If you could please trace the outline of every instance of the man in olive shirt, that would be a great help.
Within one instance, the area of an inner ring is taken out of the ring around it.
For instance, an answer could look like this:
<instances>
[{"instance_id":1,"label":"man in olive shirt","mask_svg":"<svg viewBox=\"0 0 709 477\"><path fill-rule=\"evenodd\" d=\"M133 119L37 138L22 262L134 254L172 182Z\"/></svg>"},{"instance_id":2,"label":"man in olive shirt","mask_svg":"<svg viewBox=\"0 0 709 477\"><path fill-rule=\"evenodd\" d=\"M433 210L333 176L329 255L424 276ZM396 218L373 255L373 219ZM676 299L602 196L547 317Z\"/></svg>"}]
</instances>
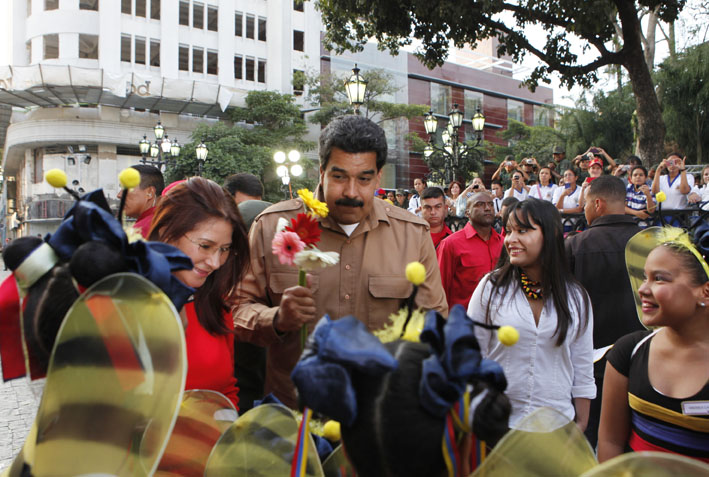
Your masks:
<instances>
[{"instance_id":1,"label":"man in olive shirt","mask_svg":"<svg viewBox=\"0 0 709 477\"><path fill-rule=\"evenodd\" d=\"M353 314L373 331L387 324L388 316L399 309L412 290L412 285L405 279L405 267L409 262L418 261L426 267L426 279L416 296L417 305L426 309L435 309L447 316L447 306L428 225L425 221L402 209L375 198L373 193L378 189L387 151L386 139L382 129L372 121L359 116L345 116L334 119L322 132L320 139L320 181L315 196L328 204L329 216L320 220L321 232L320 250L339 252L340 260L337 265L317 270L310 274L308 287L297 286L297 267L280 264L270 249L279 217L290 219L305 211L302 201L297 199L282 202L270 207L257 217L250 231L251 266L234 299L234 320L236 337L269 347L265 393L273 392L285 405L296 406L294 388L289 375L301 354L299 332L303 324L311 331L318 320L325 314L335 319Z\"/></svg>"}]
</instances>

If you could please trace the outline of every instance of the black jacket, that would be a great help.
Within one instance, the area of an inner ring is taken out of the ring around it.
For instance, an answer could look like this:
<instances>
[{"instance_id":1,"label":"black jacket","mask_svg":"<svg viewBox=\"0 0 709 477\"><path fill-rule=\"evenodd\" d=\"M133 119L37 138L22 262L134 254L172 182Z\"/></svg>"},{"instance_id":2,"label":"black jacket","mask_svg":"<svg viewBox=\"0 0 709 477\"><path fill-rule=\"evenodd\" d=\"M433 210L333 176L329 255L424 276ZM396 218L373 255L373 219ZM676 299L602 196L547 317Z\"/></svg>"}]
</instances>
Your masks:
<instances>
[{"instance_id":1,"label":"black jacket","mask_svg":"<svg viewBox=\"0 0 709 477\"><path fill-rule=\"evenodd\" d=\"M625 262L625 247L629 239L641 230L629 215L607 215L596 218L587 230L566 239L565 244L567 254L572 272L585 288L590 296L594 315L593 343L596 349L613 344L621 337L631 332L644 329L639 320Z\"/></svg>"}]
</instances>

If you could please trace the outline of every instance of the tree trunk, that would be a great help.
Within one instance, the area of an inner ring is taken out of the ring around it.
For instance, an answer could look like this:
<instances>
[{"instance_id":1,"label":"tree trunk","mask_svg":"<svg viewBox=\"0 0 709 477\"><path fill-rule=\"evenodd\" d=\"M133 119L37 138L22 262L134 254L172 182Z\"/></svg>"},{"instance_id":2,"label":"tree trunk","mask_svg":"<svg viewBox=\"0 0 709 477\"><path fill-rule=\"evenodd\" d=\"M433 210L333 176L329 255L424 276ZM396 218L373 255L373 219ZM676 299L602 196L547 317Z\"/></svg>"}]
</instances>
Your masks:
<instances>
[{"instance_id":1,"label":"tree trunk","mask_svg":"<svg viewBox=\"0 0 709 477\"><path fill-rule=\"evenodd\" d=\"M649 12L647 22L646 41L643 42L645 60L650 71L654 68L656 33L657 24L659 19L657 15L658 7L654 10Z\"/></svg>"},{"instance_id":2,"label":"tree trunk","mask_svg":"<svg viewBox=\"0 0 709 477\"><path fill-rule=\"evenodd\" d=\"M666 131L660 107L642 47L641 36L641 27L635 2L628 0L617 0L618 13L623 33L624 48L625 52L623 65L627 70L636 101L637 124L638 128L637 153L647 166L651 166L659 163L663 155L663 148Z\"/></svg>"}]
</instances>

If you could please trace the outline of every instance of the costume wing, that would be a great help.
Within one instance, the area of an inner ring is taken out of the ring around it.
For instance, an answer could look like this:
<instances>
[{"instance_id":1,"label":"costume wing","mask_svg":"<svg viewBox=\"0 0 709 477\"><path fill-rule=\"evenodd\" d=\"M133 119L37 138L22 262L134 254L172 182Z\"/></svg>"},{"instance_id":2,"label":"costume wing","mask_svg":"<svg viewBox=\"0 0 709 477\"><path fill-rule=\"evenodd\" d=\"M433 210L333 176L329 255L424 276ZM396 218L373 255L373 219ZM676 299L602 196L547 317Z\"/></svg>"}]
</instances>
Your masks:
<instances>
[{"instance_id":1,"label":"costume wing","mask_svg":"<svg viewBox=\"0 0 709 477\"><path fill-rule=\"evenodd\" d=\"M479 477L517 475L546 477L552 475L577 476L597 465L594 454L588 442L576 424L555 410L548 408L540 408L522 420L518 428L507 433L472 475Z\"/></svg>"},{"instance_id":2,"label":"costume wing","mask_svg":"<svg viewBox=\"0 0 709 477\"><path fill-rule=\"evenodd\" d=\"M214 446L221 436L237 418L238 414L232 402L221 393L209 390L187 390L184 394L175 425L155 475L159 477L194 475L204 475L207 460Z\"/></svg>"},{"instance_id":3,"label":"costume wing","mask_svg":"<svg viewBox=\"0 0 709 477\"><path fill-rule=\"evenodd\" d=\"M356 474L345 454L343 446L339 445L325 460L323 463L323 469L325 477L356 477Z\"/></svg>"},{"instance_id":4,"label":"costume wing","mask_svg":"<svg viewBox=\"0 0 709 477\"><path fill-rule=\"evenodd\" d=\"M116 274L99 281L85 292L71 307L60 329L50 358L45 388L36 418L23 448L8 471L10 476L20 475L23 466L27 466L32 475L72 476L79 475L109 475L122 476L149 475L155 470L174 425L184 388L186 372L186 356L184 334L178 314L169 298L152 283L135 274Z\"/></svg>"},{"instance_id":5,"label":"costume wing","mask_svg":"<svg viewBox=\"0 0 709 477\"><path fill-rule=\"evenodd\" d=\"M285 406L273 404L264 404L250 410L237 419L218 441L209 458L204 476L209 477L237 476L242 477L266 477L291 475L291 465L296 447L299 425L293 413ZM309 477L324 477L316 448L312 438L308 432L307 437L308 452L305 475Z\"/></svg>"},{"instance_id":6,"label":"costume wing","mask_svg":"<svg viewBox=\"0 0 709 477\"><path fill-rule=\"evenodd\" d=\"M662 452L635 452L621 455L609 460L586 472L580 477L604 477L611 476L634 477L664 477L668 476L703 477L709 475L709 465L688 457Z\"/></svg>"}]
</instances>

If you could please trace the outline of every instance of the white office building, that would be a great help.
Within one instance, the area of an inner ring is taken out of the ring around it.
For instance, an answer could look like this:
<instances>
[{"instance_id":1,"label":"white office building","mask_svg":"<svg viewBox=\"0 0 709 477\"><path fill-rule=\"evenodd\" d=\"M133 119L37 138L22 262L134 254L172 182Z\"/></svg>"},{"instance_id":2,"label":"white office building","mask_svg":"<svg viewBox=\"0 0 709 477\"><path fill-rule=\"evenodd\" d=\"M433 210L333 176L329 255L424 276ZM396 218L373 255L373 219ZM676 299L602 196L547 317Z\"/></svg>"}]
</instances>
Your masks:
<instances>
[{"instance_id":1,"label":"white office building","mask_svg":"<svg viewBox=\"0 0 709 477\"><path fill-rule=\"evenodd\" d=\"M117 175L124 168L139 161L138 141L146 134L151 139L153 127L160 121L170 139L188 143L191 133L199 122L220 120L228 106L241 106L248 91L257 89L293 93L293 71L319 71L321 21L313 3L284 0L3 0L0 4L0 143L3 153L3 198L5 223L2 238L52 231L70 203L43 181L44 172L54 167L66 170L70 188L88 191L102 186L110 200L118 194Z\"/></svg>"}]
</instances>

